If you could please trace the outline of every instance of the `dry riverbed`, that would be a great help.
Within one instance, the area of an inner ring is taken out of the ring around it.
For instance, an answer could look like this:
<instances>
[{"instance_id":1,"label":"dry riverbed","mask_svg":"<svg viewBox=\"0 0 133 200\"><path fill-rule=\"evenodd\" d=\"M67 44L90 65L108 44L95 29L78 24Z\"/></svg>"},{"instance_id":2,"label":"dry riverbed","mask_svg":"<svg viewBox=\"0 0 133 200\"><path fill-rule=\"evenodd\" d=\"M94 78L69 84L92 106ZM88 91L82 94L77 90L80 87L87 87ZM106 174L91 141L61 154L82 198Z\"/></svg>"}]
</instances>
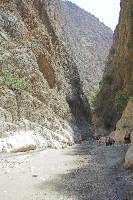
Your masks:
<instances>
[{"instance_id":1,"label":"dry riverbed","mask_svg":"<svg viewBox=\"0 0 133 200\"><path fill-rule=\"evenodd\" d=\"M128 147L126 146L121 146L107 147L104 145L99 146L91 145L87 142L81 143L83 144L73 146L63 150L47 150L45 151L16 154L0 154L0 200L133 200L133 174L131 170L124 169L123 165L125 153Z\"/></svg>"}]
</instances>

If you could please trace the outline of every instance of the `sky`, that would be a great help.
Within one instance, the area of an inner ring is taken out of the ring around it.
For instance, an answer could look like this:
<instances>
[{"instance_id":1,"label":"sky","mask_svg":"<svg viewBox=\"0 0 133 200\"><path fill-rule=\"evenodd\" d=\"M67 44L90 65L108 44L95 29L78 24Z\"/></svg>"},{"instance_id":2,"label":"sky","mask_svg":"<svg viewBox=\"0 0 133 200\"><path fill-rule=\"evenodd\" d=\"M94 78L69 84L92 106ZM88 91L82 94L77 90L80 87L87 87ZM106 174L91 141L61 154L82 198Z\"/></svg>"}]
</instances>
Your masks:
<instances>
[{"instance_id":1,"label":"sky","mask_svg":"<svg viewBox=\"0 0 133 200\"><path fill-rule=\"evenodd\" d=\"M108 26L114 31L115 28L118 22L120 7L120 0L72 0L70 1L78 5L82 8L83 8L88 11L92 14L96 16L100 21L104 22L104 24Z\"/></svg>"}]
</instances>

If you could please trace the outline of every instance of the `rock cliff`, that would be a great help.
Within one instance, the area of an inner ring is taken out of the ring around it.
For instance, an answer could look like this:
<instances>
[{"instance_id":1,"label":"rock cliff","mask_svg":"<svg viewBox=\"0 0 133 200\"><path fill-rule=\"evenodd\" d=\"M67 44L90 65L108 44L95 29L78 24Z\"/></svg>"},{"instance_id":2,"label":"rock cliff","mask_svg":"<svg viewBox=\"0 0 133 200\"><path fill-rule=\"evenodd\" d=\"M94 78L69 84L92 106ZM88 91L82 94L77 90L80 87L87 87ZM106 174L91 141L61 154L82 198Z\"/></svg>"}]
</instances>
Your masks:
<instances>
[{"instance_id":1,"label":"rock cliff","mask_svg":"<svg viewBox=\"0 0 133 200\"><path fill-rule=\"evenodd\" d=\"M82 139L81 132L86 136L89 132L89 121L90 117L88 101L82 91L77 67L70 53L65 47L58 37L50 14L52 12L49 10L56 6L56 1L24 0L14 0L10 1L6 0L2 0L0 3L0 138L0 151L25 151L26 147L33 149L40 147L64 147ZM26 134L29 139L29 143L26 142Z\"/></svg>"},{"instance_id":2,"label":"rock cliff","mask_svg":"<svg viewBox=\"0 0 133 200\"><path fill-rule=\"evenodd\" d=\"M129 99L133 94L133 56L132 58L133 50L133 4L132 0L121 0L121 8L119 22L114 33L113 44L110 51L108 58L106 62L106 68L103 77L103 79L100 84L100 91L97 98L96 107L96 114L98 118L97 121L97 127L101 127L103 131L104 130L109 131L116 129L116 122L120 119Z\"/></svg>"},{"instance_id":3,"label":"rock cliff","mask_svg":"<svg viewBox=\"0 0 133 200\"><path fill-rule=\"evenodd\" d=\"M117 142L124 143L126 142L125 139L127 136L130 140L130 142L133 143L133 98L132 100L133 94L133 36L133 0L121 0L121 8L119 22L118 26L116 28L114 35L113 44L111 48L110 53L107 60L107 66L104 73L103 78L100 84L100 90L97 96L96 105L96 118L95 116L96 130L97 132L106 134L115 129L116 129L116 133L115 137ZM126 155L125 162L125 167L133 167L133 148L132 144L128 151Z\"/></svg>"},{"instance_id":4,"label":"rock cliff","mask_svg":"<svg viewBox=\"0 0 133 200\"><path fill-rule=\"evenodd\" d=\"M77 65L84 92L89 96L90 94L98 84L102 77L105 65L105 61L107 56L109 52L109 50L112 44L112 40L113 34L112 30L99 21L96 17L82 9L73 3L69 1L64 1L66 2L62 2L61 6L62 10L61 15L62 23L60 20L59 23L63 31L62 39L65 43L65 47L71 49L72 55Z\"/></svg>"},{"instance_id":5,"label":"rock cliff","mask_svg":"<svg viewBox=\"0 0 133 200\"><path fill-rule=\"evenodd\" d=\"M129 138L129 142L131 142L131 144L126 154L125 161L125 166L128 167L132 167L133 169L133 144L132 146L133 140L133 97L131 98L130 98L126 107L126 108L123 113L121 119L117 122L116 127L115 136L116 142L121 143L126 143L125 138Z\"/></svg>"},{"instance_id":6,"label":"rock cliff","mask_svg":"<svg viewBox=\"0 0 133 200\"><path fill-rule=\"evenodd\" d=\"M102 24L93 16L71 3L62 3L58 0L53 0L49 1L45 0L1 0L0 3L0 151L24 151L39 148L46 148L50 147L58 148L65 147L81 140L89 136L91 116L89 104L87 98L84 94L85 88L90 92L98 82L102 73L103 59L107 54L111 41L112 31ZM84 81L86 82L83 88Z\"/></svg>"}]
</instances>

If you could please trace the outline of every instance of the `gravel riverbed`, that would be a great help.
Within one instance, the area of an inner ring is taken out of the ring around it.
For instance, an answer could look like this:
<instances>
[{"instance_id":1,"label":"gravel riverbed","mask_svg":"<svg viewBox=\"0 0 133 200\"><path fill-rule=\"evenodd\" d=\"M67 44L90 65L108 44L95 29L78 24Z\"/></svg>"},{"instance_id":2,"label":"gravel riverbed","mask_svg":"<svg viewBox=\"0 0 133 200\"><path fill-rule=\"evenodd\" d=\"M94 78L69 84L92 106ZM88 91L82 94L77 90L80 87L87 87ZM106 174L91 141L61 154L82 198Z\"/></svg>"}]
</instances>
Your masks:
<instances>
[{"instance_id":1,"label":"gravel riverbed","mask_svg":"<svg viewBox=\"0 0 133 200\"><path fill-rule=\"evenodd\" d=\"M123 166L125 153L128 147L125 145L118 145L106 147L105 145L101 145L89 144L89 142L84 142L81 144L70 147L66 149L58 150L48 150L36 152L13 154L0 154L0 200L133 200L133 173L131 169L125 169Z\"/></svg>"}]
</instances>

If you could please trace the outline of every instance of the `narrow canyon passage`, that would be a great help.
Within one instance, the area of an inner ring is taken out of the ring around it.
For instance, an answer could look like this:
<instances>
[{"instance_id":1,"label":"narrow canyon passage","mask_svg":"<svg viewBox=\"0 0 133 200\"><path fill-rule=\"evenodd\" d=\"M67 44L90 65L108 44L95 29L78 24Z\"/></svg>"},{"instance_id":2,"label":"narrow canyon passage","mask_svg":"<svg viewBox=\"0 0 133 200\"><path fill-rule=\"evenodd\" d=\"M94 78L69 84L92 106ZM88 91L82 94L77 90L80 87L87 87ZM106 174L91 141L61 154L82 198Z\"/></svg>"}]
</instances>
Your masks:
<instances>
[{"instance_id":1,"label":"narrow canyon passage","mask_svg":"<svg viewBox=\"0 0 133 200\"><path fill-rule=\"evenodd\" d=\"M113 5L104 0L99 1L97 0L24 0L1 0L0 3L0 200L133 200L133 79L133 0L118 0L116 9L119 19L117 26L114 20L115 0L108 1ZM107 14L111 13L111 17L105 16L116 28L114 32L106 25L105 20L99 16L99 12ZM109 142L115 141L115 145L107 146L104 144L96 145L94 141L89 138L101 136L101 144L105 140ZM95 3L97 13L90 13L91 3ZM78 7L78 1L85 2L86 6ZM131 143L130 147L124 143Z\"/></svg>"},{"instance_id":2,"label":"narrow canyon passage","mask_svg":"<svg viewBox=\"0 0 133 200\"><path fill-rule=\"evenodd\" d=\"M133 199L133 191L132 170L124 170L123 163L124 155L128 147L129 146L123 145L116 145L111 147L107 147L104 145L97 146L94 144L89 144L89 142L85 142L63 150L48 150L39 152L35 152L23 154L7 155L1 154L0 159L0 199L3 200L73 200L129 200Z\"/></svg>"}]
</instances>

